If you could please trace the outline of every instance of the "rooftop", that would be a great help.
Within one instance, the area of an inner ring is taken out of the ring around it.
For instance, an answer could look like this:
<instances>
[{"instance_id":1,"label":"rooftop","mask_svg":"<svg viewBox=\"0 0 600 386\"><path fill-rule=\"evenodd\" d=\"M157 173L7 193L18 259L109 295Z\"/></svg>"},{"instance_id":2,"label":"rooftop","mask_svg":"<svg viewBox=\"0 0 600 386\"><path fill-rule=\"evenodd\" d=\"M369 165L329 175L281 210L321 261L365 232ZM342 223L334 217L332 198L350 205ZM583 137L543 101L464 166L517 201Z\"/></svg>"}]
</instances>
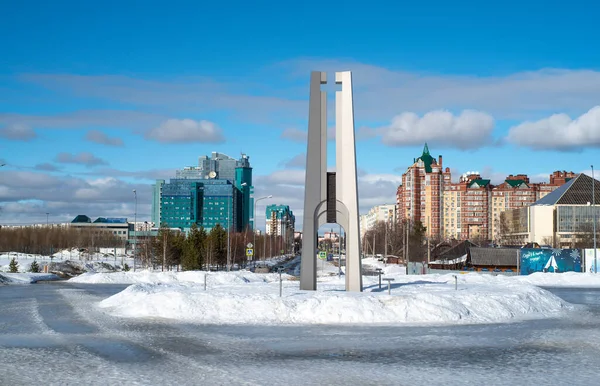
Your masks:
<instances>
[{"instance_id":1,"label":"rooftop","mask_svg":"<svg viewBox=\"0 0 600 386\"><path fill-rule=\"evenodd\" d=\"M593 179L585 174L582 173L577 175L577 176L555 190L534 203L533 205L587 205L594 202L592 195L592 182L594 183L593 187L595 191L595 203L600 204L600 181Z\"/></svg>"}]
</instances>

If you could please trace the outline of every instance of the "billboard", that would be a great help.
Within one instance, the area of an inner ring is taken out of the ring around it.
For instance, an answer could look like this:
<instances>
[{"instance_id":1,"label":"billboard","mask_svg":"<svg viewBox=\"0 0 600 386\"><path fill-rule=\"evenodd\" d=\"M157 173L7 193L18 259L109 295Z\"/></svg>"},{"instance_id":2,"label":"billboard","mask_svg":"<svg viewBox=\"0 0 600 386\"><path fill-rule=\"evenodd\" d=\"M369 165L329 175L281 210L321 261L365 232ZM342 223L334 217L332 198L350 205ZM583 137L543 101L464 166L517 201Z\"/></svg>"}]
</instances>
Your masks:
<instances>
[{"instance_id":1,"label":"billboard","mask_svg":"<svg viewBox=\"0 0 600 386\"><path fill-rule=\"evenodd\" d=\"M578 249L538 249L540 248L531 249L521 248L520 273L526 275L536 272L566 272L568 271L581 272L582 264L582 251Z\"/></svg>"},{"instance_id":2,"label":"billboard","mask_svg":"<svg viewBox=\"0 0 600 386\"><path fill-rule=\"evenodd\" d=\"M584 258L585 264L585 272L589 272L594 273L597 271L600 271L600 251L598 248L596 251L596 261L594 261L594 249L585 249L584 252L585 260Z\"/></svg>"}]
</instances>

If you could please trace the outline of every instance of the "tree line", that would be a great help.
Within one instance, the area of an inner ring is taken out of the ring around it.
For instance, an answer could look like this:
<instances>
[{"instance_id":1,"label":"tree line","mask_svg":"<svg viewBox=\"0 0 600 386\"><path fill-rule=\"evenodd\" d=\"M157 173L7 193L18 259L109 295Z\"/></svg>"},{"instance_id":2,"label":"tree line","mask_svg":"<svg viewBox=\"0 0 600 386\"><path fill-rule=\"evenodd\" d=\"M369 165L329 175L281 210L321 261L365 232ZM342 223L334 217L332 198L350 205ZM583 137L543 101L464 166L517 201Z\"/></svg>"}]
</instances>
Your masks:
<instances>
[{"instance_id":1,"label":"tree line","mask_svg":"<svg viewBox=\"0 0 600 386\"><path fill-rule=\"evenodd\" d=\"M403 220L403 221L387 223L383 221L379 221L363 235L361 242L364 255L369 255L384 254L397 256L402 260L406 261L406 248L408 245L408 261L422 261L427 252L426 229L420 221L413 221ZM437 244L439 240L431 238L430 243L431 248Z\"/></svg>"},{"instance_id":2,"label":"tree line","mask_svg":"<svg viewBox=\"0 0 600 386\"><path fill-rule=\"evenodd\" d=\"M75 248L96 251L100 248L111 247L111 248L124 247L126 242L110 232L84 228L67 227L56 225L51 227L36 227L32 226L15 228L0 227L0 251L32 254L49 255L64 249Z\"/></svg>"},{"instance_id":3,"label":"tree line","mask_svg":"<svg viewBox=\"0 0 600 386\"><path fill-rule=\"evenodd\" d=\"M230 252L230 264L240 266L247 262L246 251L248 244L252 243L253 260L260 260L293 252L298 248L287 242L280 236L268 235L254 235L250 229L245 232L231 232L227 243L227 230L219 225L207 231L194 225L187 235L179 231L174 231L164 226L160 228L156 237L142 235L128 241L122 239L108 231L93 229L60 226L46 227L38 227L0 228L0 252L12 252L44 255L48 256L61 250L74 248L92 253L102 248L125 248L132 249L133 244L137 245L135 259L145 267L164 267L161 269L181 268L186 270L215 268L222 269L227 266L227 250L229 244Z\"/></svg>"},{"instance_id":4,"label":"tree line","mask_svg":"<svg viewBox=\"0 0 600 386\"><path fill-rule=\"evenodd\" d=\"M245 232L231 232L228 237L226 229L218 224L208 232L203 228L198 228L194 223L187 234L163 226L159 229L157 237L138 238L136 256L143 266L156 268L160 266L164 270L178 269L191 270L225 269L227 267L239 267L244 265L249 261L246 253L249 244L252 244L253 255L251 260L260 260L293 252L293 245L289 245L281 236L267 235L254 235L249 229ZM228 260L228 248L230 252Z\"/></svg>"}]
</instances>

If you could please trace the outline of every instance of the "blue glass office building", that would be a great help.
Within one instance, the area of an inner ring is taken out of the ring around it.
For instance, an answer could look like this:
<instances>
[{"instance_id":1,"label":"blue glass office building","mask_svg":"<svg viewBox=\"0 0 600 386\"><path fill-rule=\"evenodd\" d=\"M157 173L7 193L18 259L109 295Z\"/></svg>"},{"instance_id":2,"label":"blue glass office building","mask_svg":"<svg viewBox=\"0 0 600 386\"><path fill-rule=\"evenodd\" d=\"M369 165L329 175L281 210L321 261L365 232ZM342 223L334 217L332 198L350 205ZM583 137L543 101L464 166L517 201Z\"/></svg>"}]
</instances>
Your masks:
<instances>
[{"instance_id":1,"label":"blue glass office building","mask_svg":"<svg viewBox=\"0 0 600 386\"><path fill-rule=\"evenodd\" d=\"M155 225L163 224L171 228L179 228L186 231L194 224L209 230L218 224L233 231L242 231L253 225L249 222L252 215L253 201L251 197L252 191L252 169L249 162L249 157L244 154L237 160L215 152L210 159L205 156L199 157L199 167L188 167L177 171L176 177L167 182L158 179L153 189L153 202L152 215Z\"/></svg>"}]
</instances>

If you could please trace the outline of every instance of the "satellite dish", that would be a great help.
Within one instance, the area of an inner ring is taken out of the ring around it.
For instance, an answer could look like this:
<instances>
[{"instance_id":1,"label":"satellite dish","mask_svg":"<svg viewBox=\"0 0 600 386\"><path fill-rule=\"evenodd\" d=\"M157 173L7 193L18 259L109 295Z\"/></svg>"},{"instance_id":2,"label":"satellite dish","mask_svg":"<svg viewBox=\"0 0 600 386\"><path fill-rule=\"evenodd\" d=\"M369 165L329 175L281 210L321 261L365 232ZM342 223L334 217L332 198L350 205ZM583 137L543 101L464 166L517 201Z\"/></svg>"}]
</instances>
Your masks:
<instances>
[{"instance_id":1,"label":"satellite dish","mask_svg":"<svg viewBox=\"0 0 600 386\"><path fill-rule=\"evenodd\" d=\"M217 174L216 173L215 171L211 171L209 174L209 178L215 178Z\"/></svg>"}]
</instances>

